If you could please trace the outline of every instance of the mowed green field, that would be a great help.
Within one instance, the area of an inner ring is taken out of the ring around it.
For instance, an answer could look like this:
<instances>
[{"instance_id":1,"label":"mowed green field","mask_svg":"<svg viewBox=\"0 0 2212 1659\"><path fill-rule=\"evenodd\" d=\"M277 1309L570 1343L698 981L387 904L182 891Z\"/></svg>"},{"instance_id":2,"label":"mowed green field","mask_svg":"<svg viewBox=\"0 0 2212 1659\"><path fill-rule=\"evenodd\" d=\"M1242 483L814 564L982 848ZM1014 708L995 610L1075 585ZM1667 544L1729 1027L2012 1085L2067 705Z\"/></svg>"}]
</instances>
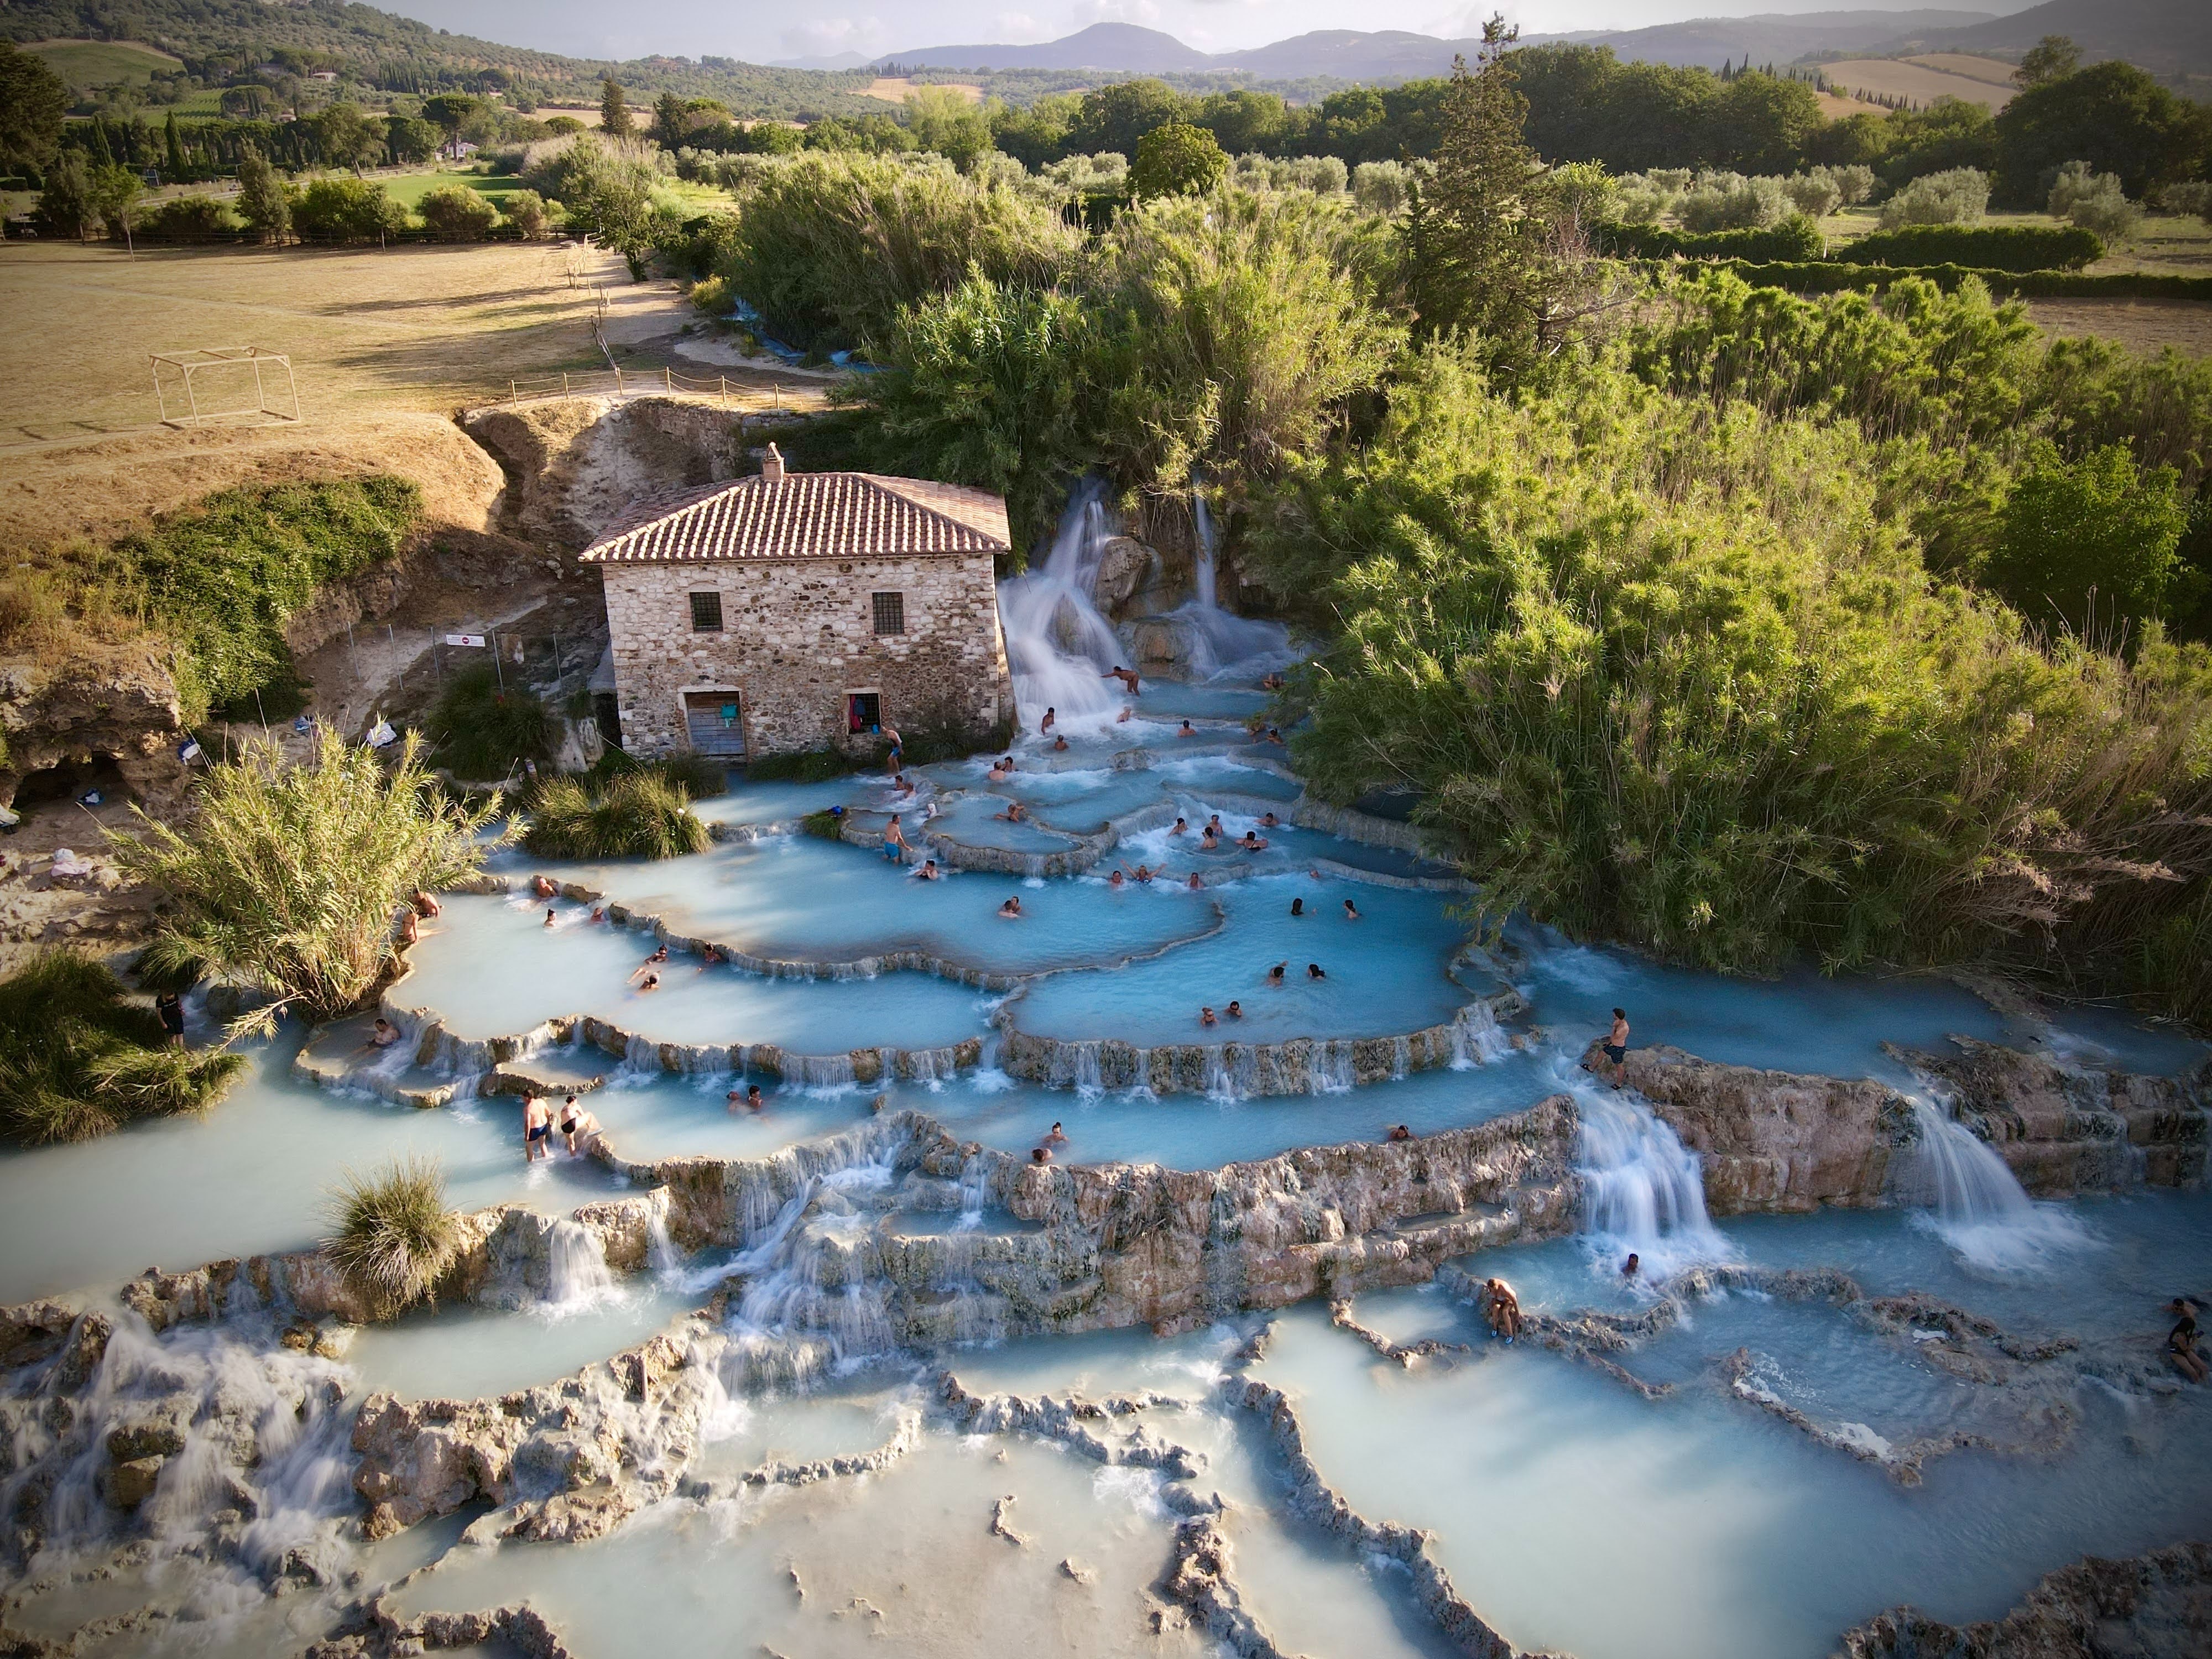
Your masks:
<instances>
[{"instance_id":1,"label":"mowed green field","mask_svg":"<svg viewBox=\"0 0 2212 1659\"><path fill-rule=\"evenodd\" d=\"M510 174L484 175L459 171L435 170L398 174L374 174L374 181L383 184L388 194L411 211L418 210L423 197L434 189L457 185L476 191L503 206L504 198L524 188L520 176Z\"/></svg>"},{"instance_id":2,"label":"mowed green field","mask_svg":"<svg viewBox=\"0 0 2212 1659\"><path fill-rule=\"evenodd\" d=\"M155 71L181 68L181 60L140 43L77 40L53 40L27 44L24 50L40 58L74 89L111 85L121 82L144 83Z\"/></svg>"}]
</instances>

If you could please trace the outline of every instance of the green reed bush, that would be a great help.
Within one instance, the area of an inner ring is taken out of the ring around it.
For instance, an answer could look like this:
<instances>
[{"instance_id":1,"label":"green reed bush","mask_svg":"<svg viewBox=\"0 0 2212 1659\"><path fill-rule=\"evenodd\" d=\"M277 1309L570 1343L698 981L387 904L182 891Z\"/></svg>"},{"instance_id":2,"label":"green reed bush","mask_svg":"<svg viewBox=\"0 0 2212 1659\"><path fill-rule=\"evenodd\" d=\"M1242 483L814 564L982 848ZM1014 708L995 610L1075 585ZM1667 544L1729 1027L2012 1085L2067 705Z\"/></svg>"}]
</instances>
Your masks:
<instances>
[{"instance_id":1,"label":"green reed bush","mask_svg":"<svg viewBox=\"0 0 2212 1659\"><path fill-rule=\"evenodd\" d=\"M0 985L0 1138L25 1146L82 1140L111 1133L137 1117L201 1111L221 1097L245 1066L238 1055L169 1046L159 1021L150 1011L128 1001L125 988L105 966L66 951L48 951Z\"/></svg>"},{"instance_id":2,"label":"green reed bush","mask_svg":"<svg viewBox=\"0 0 2212 1659\"><path fill-rule=\"evenodd\" d=\"M458 1217L446 1207L444 1172L435 1161L409 1157L363 1176L347 1170L330 1195L329 1215L333 1231L322 1246L351 1285L368 1301L376 1317L389 1318L416 1303L434 1299L436 1286L458 1255L460 1241Z\"/></svg>"},{"instance_id":3,"label":"green reed bush","mask_svg":"<svg viewBox=\"0 0 2212 1659\"><path fill-rule=\"evenodd\" d=\"M657 772L642 770L618 775L597 790L575 778L555 778L541 785L533 796L522 843L533 852L554 858L584 859L631 856L659 859L702 852L712 841L708 827L690 808L690 798L682 785Z\"/></svg>"},{"instance_id":4,"label":"green reed bush","mask_svg":"<svg viewBox=\"0 0 2212 1659\"><path fill-rule=\"evenodd\" d=\"M515 772L525 760L543 761L552 752L553 722L540 697L523 685L503 686L494 666L485 665L465 670L447 681L422 723L436 760L459 778L476 780L505 779Z\"/></svg>"},{"instance_id":5,"label":"green reed bush","mask_svg":"<svg viewBox=\"0 0 2212 1659\"><path fill-rule=\"evenodd\" d=\"M396 965L393 919L412 892L448 887L479 871L484 856L511 837L489 831L501 805L496 792L473 806L450 800L424 764L420 740L411 733L388 760L345 743L329 728L319 728L312 756L293 765L274 743L248 742L232 763L212 767L194 793L195 816L176 827L138 815L139 828L110 836L118 867L167 892L172 902L151 950L155 963L194 962L270 993L276 1000L240 1023L240 1030L270 1030L278 1012L295 1004L313 1018L331 1018L355 1009Z\"/></svg>"}]
</instances>

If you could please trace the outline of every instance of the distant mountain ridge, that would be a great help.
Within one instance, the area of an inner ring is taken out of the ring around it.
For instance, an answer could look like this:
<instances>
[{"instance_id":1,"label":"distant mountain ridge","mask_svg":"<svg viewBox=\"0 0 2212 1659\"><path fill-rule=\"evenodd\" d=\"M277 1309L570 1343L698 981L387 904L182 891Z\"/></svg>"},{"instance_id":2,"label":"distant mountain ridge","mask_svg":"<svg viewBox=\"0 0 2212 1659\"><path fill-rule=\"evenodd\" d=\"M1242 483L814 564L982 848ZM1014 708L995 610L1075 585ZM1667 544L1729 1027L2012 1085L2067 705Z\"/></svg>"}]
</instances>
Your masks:
<instances>
[{"instance_id":1,"label":"distant mountain ridge","mask_svg":"<svg viewBox=\"0 0 2212 1659\"><path fill-rule=\"evenodd\" d=\"M2024 51L2046 34L2070 37L2091 61L2118 58L2160 74L2212 75L2212 0L2050 0L2025 10L1960 27L1927 29L1916 24L1879 46L1886 53L1907 50L2015 52Z\"/></svg>"},{"instance_id":2,"label":"distant mountain ridge","mask_svg":"<svg viewBox=\"0 0 2212 1659\"><path fill-rule=\"evenodd\" d=\"M1319 30L1256 48L1209 55L1159 30L1124 23L1099 23L1058 40L1030 45L970 43L900 50L869 59L854 53L790 61L778 67L842 70L875 62L936 70L1042 70L1144 74L1243 72L1269 81L1328 76L1356 81L1402 80L1449 73L1455 55L1471 56L1480 43L1473 38L1444 39L1403 31ZM1820 52L1863 52L1905 36L1954 37L2015 21L1981 11L1932 9L1906 11L1848 10L1700 19L1632 30L1523 36L1525 45L1554 40L1612 46L1622 58L1717 68L1726 62L1786 63ZM2052 4L2084 7L2198 6L2212 17L2212 0L2052 0ZM2048 29L2028 33L2024 45L2030 45Z\"/></svg>"}]
</instances>

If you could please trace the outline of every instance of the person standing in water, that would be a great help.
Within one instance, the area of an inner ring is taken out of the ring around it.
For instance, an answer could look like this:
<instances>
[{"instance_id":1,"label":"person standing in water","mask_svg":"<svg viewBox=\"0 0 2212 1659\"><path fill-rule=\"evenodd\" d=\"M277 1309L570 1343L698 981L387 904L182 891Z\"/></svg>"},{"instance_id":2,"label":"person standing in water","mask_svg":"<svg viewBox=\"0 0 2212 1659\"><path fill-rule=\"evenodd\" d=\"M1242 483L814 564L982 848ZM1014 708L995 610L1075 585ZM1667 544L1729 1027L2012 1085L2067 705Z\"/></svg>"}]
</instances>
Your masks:
<instances>
[{"instance_id":1,"label":"person standing in water","mask_svg":"<svg viewBox=\"0 0 2212 1659\"><path fill-rule=\"evenodd\" d=\"M174 990L164 990L155 998L155 1011L162 1028L166 1041L170 1046L181 1047L185 1044L185 1012L181 997Z\"/></svg>"},{"instance_id":2,"label":"person standing in water","mask_svg":"<svg viewBox=\"0 0 2212 1659\"><path fill-rule=\"evenodd\" d=\"M1040 732L1041 736L1052 731L1056 722L1056 711L1051 707L1048 707L1041 722Z\"/></svg>"},{"instance_id":3,"label":"person standing in water","mask_svg":"<svg viewBox=\"0 0 2212 1659\"><path fill-rule=\"evenodd\" d=\"M1603 1052L1614 1068L1613 1089L1620 1090L1625 1084L1625 1062L1631 1028L1624 1009L1616 1006L1613 1011L1613 1023L1604 1044Z\"/></svg>"},{"instance_id":4,"label":"person standing in water","mask_svg":"<svg viewBox=\"0 0 2212 1659\"><path fill-rule=\"evenodd\" d=\"M526 1164L532 1163L542 1154L550 1158L550 1148L544 1144L550 1133L551 1115L545 1103L538 1097L533 1094L526 1097L524 1110L524 1123L526 1139Z\"/></svg>"},{"instance_id":5,"label":"person standing in water","mask_svg":"<svg viewBox=\"0 0 2212 1659\"><path fill-rule=\"evenodd\" d=\"M903 861L911 854L911 849L904 835L900 814L893 812L884 831L883 854L887 860Z\"/></svg>"}]
</instances>

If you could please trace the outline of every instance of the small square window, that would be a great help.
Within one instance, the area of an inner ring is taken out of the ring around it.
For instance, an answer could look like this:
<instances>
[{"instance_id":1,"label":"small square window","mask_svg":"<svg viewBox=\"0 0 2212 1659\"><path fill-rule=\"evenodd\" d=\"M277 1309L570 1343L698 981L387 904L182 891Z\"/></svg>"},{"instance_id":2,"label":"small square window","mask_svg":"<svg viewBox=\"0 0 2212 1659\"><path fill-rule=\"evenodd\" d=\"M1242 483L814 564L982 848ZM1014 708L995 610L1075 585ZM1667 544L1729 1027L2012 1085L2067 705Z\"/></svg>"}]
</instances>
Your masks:
<instances>
[{"instance_id":1,"label":"small square window","mask_svg":"<svg viewBox=\"0 0 2212 1659\"><path fill-rule=\"evenodd\" d=\"M695 633L721 631L724 626L720 596L718 592L693 592L689 595L692 629Z\"/></svg>"},{"instance_id":2,"label":"small square window","mask_svg":"<svg viewBox=\"0 0 2212 1659\"><path fill-rule=\"evenodd\" d=\"M879 592L872 594L873 631L878 635L903 634L904 629L903 594L898 592Z\"/></svg>"},{"instance_id":3,"label":"small square window","mask_svg":"<svg viewBox=\"0 0 2212 1659\"><path fill-rule=\"evenodd\" d=\"M847 694L848 732L854 736L879 734L882 727L881 700L878 693L854 692Z\"/></svg>"}]
</instances>

